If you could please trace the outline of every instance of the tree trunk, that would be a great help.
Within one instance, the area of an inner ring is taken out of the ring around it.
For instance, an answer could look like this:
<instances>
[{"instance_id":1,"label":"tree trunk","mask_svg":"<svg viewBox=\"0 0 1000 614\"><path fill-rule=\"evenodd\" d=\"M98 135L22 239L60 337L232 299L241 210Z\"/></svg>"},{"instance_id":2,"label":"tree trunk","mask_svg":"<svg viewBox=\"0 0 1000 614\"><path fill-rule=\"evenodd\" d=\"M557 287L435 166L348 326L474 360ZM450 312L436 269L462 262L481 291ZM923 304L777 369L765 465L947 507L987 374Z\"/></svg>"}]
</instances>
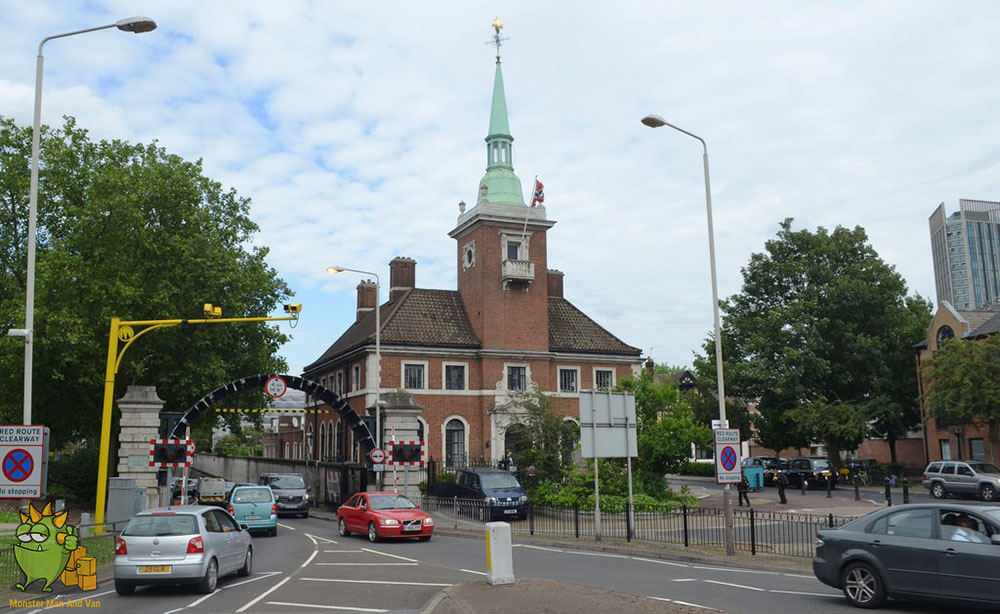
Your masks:
<instances>
[{"instance_id":1,"label":"tree trunk","mask_svg":"<svg viewBox=\"0 0 1000 614\"><path fill-rule=\"evenodd\" d=\"M891 464L897 464L896 438L894 434L890 433L887 436L887 440L889 447L890 455L890 459Z\"/></svg>"}]
</instances>

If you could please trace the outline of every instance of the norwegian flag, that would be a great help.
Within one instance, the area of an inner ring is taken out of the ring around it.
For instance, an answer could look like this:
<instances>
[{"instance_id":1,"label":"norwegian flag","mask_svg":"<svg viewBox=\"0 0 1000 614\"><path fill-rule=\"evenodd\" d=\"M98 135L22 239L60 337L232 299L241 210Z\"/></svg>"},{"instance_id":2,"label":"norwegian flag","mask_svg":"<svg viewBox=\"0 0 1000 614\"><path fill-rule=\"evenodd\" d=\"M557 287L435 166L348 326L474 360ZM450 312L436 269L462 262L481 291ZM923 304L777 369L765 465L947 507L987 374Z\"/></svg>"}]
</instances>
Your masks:
<instances>
[{"instance_id":1,"label":"norwegian flag","mask_svg":"<svg viewBox=\"0 0 1000 614\"><path fill-rule=\"evenodd\" d=\"M534 184L533 197L531 201L531 207L534 207L544 202L543 184L536 178Z\"/></svg>"}]
</instances>

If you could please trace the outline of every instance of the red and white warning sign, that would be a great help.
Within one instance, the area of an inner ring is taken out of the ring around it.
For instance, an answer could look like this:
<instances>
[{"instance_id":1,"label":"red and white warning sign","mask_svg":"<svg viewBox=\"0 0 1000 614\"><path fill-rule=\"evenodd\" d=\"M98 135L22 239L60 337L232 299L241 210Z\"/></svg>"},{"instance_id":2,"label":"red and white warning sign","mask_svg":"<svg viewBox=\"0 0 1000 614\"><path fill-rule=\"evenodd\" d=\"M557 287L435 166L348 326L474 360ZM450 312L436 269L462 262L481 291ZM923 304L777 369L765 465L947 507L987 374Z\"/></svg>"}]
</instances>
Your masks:
<instances>
[{"instance_id":1,"label":"red and white warning sign","mask_svg":"<svg viewBox=\"0 0 1000 614\"><path fill-rule=\"evenodd\" d=\"M717 483L722 484L738 484L741 480L740 451L740 429L714 429L715 449L715 460Z\"/></svg>"}]
</instances>

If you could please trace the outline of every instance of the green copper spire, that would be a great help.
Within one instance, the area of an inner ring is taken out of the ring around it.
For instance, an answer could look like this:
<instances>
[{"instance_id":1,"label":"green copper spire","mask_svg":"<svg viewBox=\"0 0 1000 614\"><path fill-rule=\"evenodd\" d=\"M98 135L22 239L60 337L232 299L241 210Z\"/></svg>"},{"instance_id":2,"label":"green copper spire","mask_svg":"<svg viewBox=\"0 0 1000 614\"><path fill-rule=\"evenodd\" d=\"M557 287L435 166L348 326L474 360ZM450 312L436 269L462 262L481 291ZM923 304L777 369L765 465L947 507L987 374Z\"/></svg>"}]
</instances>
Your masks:
<instances>
[{"instance_id":1,"label":"green copper spire","mask_svg":"<svg viewBox=\"0 0 1000 614\"><path fill-rule=\"evenodd\" d=\"M499 33L503 23L498 18L493 25L496 31L494 40L497 45L497 57L488 135L485 140L487 144L487 170L480 182L480 192L478 202L486 202L498 204L526 206L524 201L521 183L513 170L513 138L510 133L499 51L501 40Z\"/></svg>"}]
</instances>

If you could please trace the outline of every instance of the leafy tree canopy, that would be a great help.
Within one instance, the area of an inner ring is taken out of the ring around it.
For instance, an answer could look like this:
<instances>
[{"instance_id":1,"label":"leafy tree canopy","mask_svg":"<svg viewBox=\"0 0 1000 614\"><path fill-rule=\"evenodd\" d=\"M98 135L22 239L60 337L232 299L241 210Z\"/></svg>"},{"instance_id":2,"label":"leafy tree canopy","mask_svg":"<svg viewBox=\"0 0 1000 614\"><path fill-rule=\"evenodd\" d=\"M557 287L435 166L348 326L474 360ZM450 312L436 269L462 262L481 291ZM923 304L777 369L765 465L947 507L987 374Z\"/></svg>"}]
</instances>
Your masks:
<instances>
[{"instance_id":1,"label":"leafy tree canopy","mask_svg":"<svg viewBox=\"0 0 1000 614\"><path fill-rule=\"evenodd\" d=\"M942 418L950 424L968 423L989 429L992 441L996 442L1000 420L1000 380L995 376L1000 370L1000 335L992 335L986 338L973 340L953 339L945 341L931 360L927 361L924 374L925 392L925 405L931 417Z\"/></svg>"},{"instance_id":2,"label":"leafy tree canopy","mask_svg":"<svg viewBox=\"0 0 1000 614\"><path fill-rule=\"evenodd\" d=\"M92 139L69 117L60 129L42 128L37 244L33 408L34 421L51 425L55 444L96 435L99 426L110 317L132 320L200 318L203 302L222 306L226 317L264 316L290 295L288 287L265 261L268 249L252 244L259 227L249 217L249 200L203 175L201 162L188 162L158 146ZM288 366L275 352L289 338L275 327L260 323L170 327L149 333L128 349L117 376L115 398L122 396L128 384L155 385L168 411L181 411L215 387L242 376L263 372L283 372ZM0 116L0 326L23 326L26 282L26 254L31 130ZM0 417L9 422L21 420L22 378L0 378ZM0 344L0 373L23 373L23 345L10 341Z\"/></svg>"},{"instance_id":3,"label":"leafy tree canopy","mask_svg":"<svg viewBox=\"0 0 1000 614\"><path fill-rule=\"evenodd\" d=\"M754 419L769 447L807 444L806 437L826 443L832 458L851 446L858 433L845 438L838 425L826 420L807 420L813 410L834 411L853 426L877 418L878 411L888 407L915 407L916 386L913 378L912 345L921 340L930 316L930 304L919 296L908 298L906 284L893 267L880 260L861 227L792 231L790 217L782 222L776 239L766 242L764 252L754 254L743 270L743 289L720 304L724 312L723 341L727 395L759 400L760 415ZM705 355L696 359L699 377L714 382L714 343L709 339L704 345ZM915 413L899 421L882 420L881 429L897 435L916 424Z\"/></svg>"}]
</instances>

